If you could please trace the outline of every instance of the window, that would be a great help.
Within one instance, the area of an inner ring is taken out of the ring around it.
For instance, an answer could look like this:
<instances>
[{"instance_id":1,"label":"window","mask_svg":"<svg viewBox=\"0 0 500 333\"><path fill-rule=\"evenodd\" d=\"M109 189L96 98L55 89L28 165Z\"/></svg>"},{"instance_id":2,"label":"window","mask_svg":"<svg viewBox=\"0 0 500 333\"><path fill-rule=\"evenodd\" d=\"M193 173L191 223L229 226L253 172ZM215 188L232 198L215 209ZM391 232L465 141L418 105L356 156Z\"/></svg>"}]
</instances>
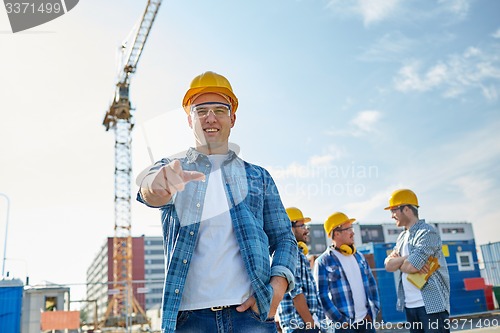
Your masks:
<instances>
[{"instance_id":1,"label":"window","mask_svg":"<svg viewBox=\"0 0 500 333\"><path fill-rule=\"evenodd\" d=\"M457 262L459 271L467 271L474 270L474 264L472 254L472 252L467 251L469 252L457 252L456 257L457 255Z\"/></svg>"},{"instance_id":2,"label":"window","mask_svg":"<svg viewBox=\"0 0 500 333\"><path fill-rule=\"evenodd\" d=\"M146 245L163 245L163 240L147 240L146 243Z\"/></svg>"},{"instance_id":3,"label":"window","mask_svg":"<svg viewBox=\"0 0 500 333\"><path fill-rule=\"evenodd\" d=\"M56 311L57 309L57 297L46 296L45 299L44 311Z\"/></svg>"},{"instance_id":4,"label":"window","mask_svg":"<svg viewBox=\"0 0 500 333\"><path fill-rule=\"evenodd\" d=\"M326 237L323 225L315 224L309 224L309 228L310 232L309 237L310 237L309 248L309 254L319 254L323 252L327 247Z\"/></svg>"},{"instance_id":5,"label":"window","mask_svg":"<svg viewBox=\"0 0 500 333\"><path fill-rule=\"evenodd\" d=\"M396 235L400 233L401 233L401 229L388 229L387 231L388 235Z\"/></svg>"},{"instance_id":6,"label":"window","mask_svg":"<svg viewBox=\"0 0 500 333\"><path fill-rule=\"evenodd\" d=\"M455 228L444 228L443 227L442 232L446 234L450 234L465 233L465 232L464 228L460 228L459 227Z\"/></svg>"},{"instance_id":7,"label":"window","mask_svg":"<svg viewBox=\"0 0 500 333\"><path fill-rule=\"evenodd\" d=\"M383 243L384 241L384 237L383 230L381 225L361 225L361 233L362 243L368 243L372 242L379 243Z\"/></svg>"}]
</instances>

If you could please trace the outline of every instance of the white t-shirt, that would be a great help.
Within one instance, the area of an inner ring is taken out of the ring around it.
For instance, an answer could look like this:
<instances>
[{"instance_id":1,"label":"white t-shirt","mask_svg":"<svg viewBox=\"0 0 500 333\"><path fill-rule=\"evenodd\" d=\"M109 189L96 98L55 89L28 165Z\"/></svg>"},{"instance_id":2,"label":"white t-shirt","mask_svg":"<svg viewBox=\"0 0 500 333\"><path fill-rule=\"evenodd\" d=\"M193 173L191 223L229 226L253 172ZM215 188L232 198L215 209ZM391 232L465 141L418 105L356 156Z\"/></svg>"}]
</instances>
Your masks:
<instances>
[{"instance_id":1,"label":"white t-shirt","mask_svg":"<svg viewBox=\"0 0 500 333\"><path fill-rule=\"evenodd\" d=\"M366 295L363 282L359 265L354 255L344 255L336 250L332 252L336 255L340 262L344 271L350 286L354 303L355 315L355 322L362 321L366 316L368 312L366 306L367 302Z\"/></svg>"},{"instance_id":2,"label":"white t-shirt","mask_svg":"<svg viewBox=\"0 0 500 333\"><path fill-rule=\"evenodd\" d=\"M220 306L240 304L252 295L251 283L245 268L234 232L227 199L220 167L228 155L208 155L209 160L212 164L212 171L208 177L208 182L202 214L197 243L190 264L181 301L180 310L193 310Z\"/></svg>"},{"instance_id":3,"label":"white t-shirt","mask_svg":"<svg viewBox=\"0 0 500 333\"><path fill-rule=\"evenodd\" d=\"M405 307L410 308L415 308L424 306L424 304L422 296L421 291L410 282L407 279L408 273L402 273L402 280L405 298ZM408 242L409 233L407 230L406 232L401 250L401 256L405 256L409 255Z\"/></svg>"}]
</instances>

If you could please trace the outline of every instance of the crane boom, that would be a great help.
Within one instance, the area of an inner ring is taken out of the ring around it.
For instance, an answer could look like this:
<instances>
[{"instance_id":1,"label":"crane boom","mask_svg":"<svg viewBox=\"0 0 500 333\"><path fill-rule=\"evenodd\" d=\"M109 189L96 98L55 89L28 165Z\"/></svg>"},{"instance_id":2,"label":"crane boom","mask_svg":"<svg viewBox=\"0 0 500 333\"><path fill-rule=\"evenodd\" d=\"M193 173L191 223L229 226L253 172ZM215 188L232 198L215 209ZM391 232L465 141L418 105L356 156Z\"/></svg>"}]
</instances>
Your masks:
<instances>
[{"instance_id":1,"label":"crane boom","mask_svg":"<svg viewBox=\"0 0 500 333\"><path fill-rule=\"evenodd\" d=\"M103 123L107 131L111 128L115 133L115 219L113 245L113 295L109 301L107 310L102 321L102 326L118 326L123 327L133 323L128 321L135 320L136 325L147 322L146 314L134 296L132 282L132 247L131 224L131 180L132 170L131 147L131 133L134 123L129 94L130 79L136 68L160 5L162 0L148 0L146 8L141 18L141 22L134 36L133 43L125 57L124 65L118 76L114 98L104 118Z\"/></svg>"},{"instance_id":2,"label":"crane boom","mask_svg":"<svg viewBox=\"0 0 500 333\"><path fill-rule=\"evenodd\" d=\"M125 82L129 79L130 73L135 72L136 67L142 52L144 46L152 27L152 25L159 9L160 3L161 5L161 0L152 1L150 0L146 8L144 13L139 27L136 34L125 65L119 76L119 82Z\"/></svg>"}]
</instances>

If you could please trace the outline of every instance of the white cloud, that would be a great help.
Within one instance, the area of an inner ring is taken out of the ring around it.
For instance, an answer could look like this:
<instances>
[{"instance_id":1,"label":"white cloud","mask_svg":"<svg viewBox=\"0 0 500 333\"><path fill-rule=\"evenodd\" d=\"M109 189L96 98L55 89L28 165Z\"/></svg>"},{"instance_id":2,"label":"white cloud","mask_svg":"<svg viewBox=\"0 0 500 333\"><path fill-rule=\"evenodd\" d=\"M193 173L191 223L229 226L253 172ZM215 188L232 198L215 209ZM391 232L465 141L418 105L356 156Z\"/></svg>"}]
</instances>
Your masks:
<instances>
[{"instance_id":1,"label":"white cloud","mask_svg":"<svg viewBox=\"0 0 500 333\"><path fill-rule=\"evenodd\" d=\"M490 100L496 100L500 77L500 57L493 52L489 53L475 47L470 47L461 54L450 55L446 60L441 60L436 64L425 70L419 61L413 60L402 66L394 80L395 89L403 92L418 91L422 92L437 89L441 90L444 97L456 97L473 88L480 89L484 97Z\"/></svg>"},{"instance_id":2,"label":"white cloud","mask_svg":"<svg viewBox=\"0 0 500 333\"><path fill-rule=\"evenodd\" d=\"M488 86L481 86L482 91L483 95L484 96L489 100L497 100L499 96L499 90L496 86L490 85Z\"/></svg>"},{"instance_id":3,"label":"white cloud","mask_svg":"<svg viewBox=\"0 0 500 333\"><path fill-rule=\"evenodd\" d=\"M484 177L478 176L468 175L460 176L451 182L453 185L457 186L466 199L473 200L477 198L481 197L482 194L486 193L491 190L494 185L492 180Z\"/></svg>"},{"instance_id":4,"label":"white cloud","mask_svg":"<svg viewBox=\"0 0 500 333\"><path fill-rule=\"evenodd\" d=\"M467 17L470 9L470 0L439 0L437 2L423 2L392 0L329 0L327 7L340 17L360 17L365 27L385 21L398 21L404 24L421 22L431 20L437 20L442 24L447 24L462 20Z\"/></svg>"},{"instance_id":5,"label":"white cloud","mask_svg":"<svg viewBox=\"0 0 500 333\"><path fill-rule=\"evenodd\" d=\"M464 53L464 58L469 58L475 56L479 56L481 53L480 49L473 47L469 47Z\"/></svg>"},{"instance_id":6,"label":"white cloud","mask_svg":"<svg viewBox=\"0 0 500 333\"><path fill-rule=\"evenodd\" d=\"M415 41L405 36L399 32L391 32L386 34L373 43L359 58L364 61L399 61L401 57L410 51L415 45Z\"/></svg>"},{"instance_id":7,"label":"white cloud","mask_svg":"<svg viewBox=\"0 0 500 333\"><path fill-rule=\"evenodd\" d=\"M335 159L335 157L334 156L330 154L325 154L327 155L316 155L311 157L310 160L311 165L316 166L327 165Z\"/></svg>"},{"instance_id":8,"label":"white cloud","mask_svg":"<svg viewBox=\"0 0 500 333\"><path fill-rule=\"evenodd\" d=\"M381 116L381 112L374 110L367 110L365 111L361 111L351 122L353 125L359 129L359 131L366 133L374 132L375 128L376 125Z\"/></svg>"},{"instance_id":9,"label":"white cloud","mask_svg":"<svg viewBox=\"0 0 500 333\"><path fill-rule=\"evenodd\" d=\"M498 38L496 39L500 38L500 28L498 28L492 35L493 38Z\"/></svg>"},{"instance_id":10,"label":"white cloud","mask_svg":"<svg viewBox=\"0 0 500 333\"><path fill-rule=\"evenodd\" d=\"M358 1L350 0L330 0L326 6L338 14L344 16L361 16L364 24L366 26L383 21L393 16L397 9L401 0L356 0Z\"/></svg>"},{"instance_id":11,"label":"white cloud","mask_svg":"<svg viewBox=\"0 0 500 333\"><path fill-rule=\"evenodd\" d=\"M470 6L469 0L439 0L437 3L441 5L443 9L452 13L459 17L465 17L468 13Z\"/></svg>"},{"instance_id":12,"label":"white cloud","mask_svg":"<svg viewBox=\"0 0 500 333\"><path fill-rule=\"evenodd\" d=\"M325 168L327 168L332 165L334 161L339 160L344 154L342 149L332 145L330 145L324 154L310 156L304 164L295 161L285 166L266 166L266 169L272 174L274 179L298 178L304 179L317 177L318 173L324 173Z\"/></svg>"},{"instance_id":13,"label":"white cloud","mask_svg":"<svg viewBox=\"0 0 500 333\"><path fill-rule=\"evenodd\" d=\"M398 6L400 1L398 0L360 0L358 3L358 12L362 15L364 24L365 26L382 21L387 18L391 16Z\"/></svg>"},{"instance_id":14,"label":"white cloud","mask_svg":"<svg viewBox=\"0 0 500 333\"><path fill-rule=\"evenodd\" d=\"M381 118L382 114L380 111L374 110L363 110L358 113L348 124L352 125L345 129L337 130L331 130L326 132L326 135L333 136L356 137L364 136L364 135L377 133L377 127Z\"/></svg>"}]
</instances>

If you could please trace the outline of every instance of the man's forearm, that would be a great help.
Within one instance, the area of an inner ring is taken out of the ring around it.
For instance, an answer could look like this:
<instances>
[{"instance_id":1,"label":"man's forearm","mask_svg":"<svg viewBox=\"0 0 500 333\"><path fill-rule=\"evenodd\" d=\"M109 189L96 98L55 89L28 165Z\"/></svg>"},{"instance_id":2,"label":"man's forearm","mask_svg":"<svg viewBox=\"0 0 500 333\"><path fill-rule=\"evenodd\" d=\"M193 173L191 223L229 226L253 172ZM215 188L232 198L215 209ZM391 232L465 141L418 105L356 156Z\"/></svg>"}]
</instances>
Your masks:
<instances>
[{"instance_id":1,"label":"man's forearm","mask_svg":"<svg viewBox=\"0 0 500 333\"><path fill-rule=\"evenodd\" d=\"M158 171L145 176L141 183L139 190L142 198L148 205L156 207L160 207L168 203L172 196L167 190L162 191L161 195L155 192L159 192L154 190L152 185L159 172L163 171L161 170Z\"/></svg>"},{"instance_id":2,"label":"man's forearm","mask_svg":"<svg viewBox=\"0 0 500 333\"><path fill-rule=\"evenodd\" d=\"M400 268L401 272L410 274L413 273L419 272L419 270L415 267L414 267L406 258Z\"/></svg>"},{"instance_id":3,"label":"man's forearm","mask_svg":"<svg viewBox=\"0 0 500 333\"><path fill-rule=\"evenodd\" d=\"M400 269L404 262L406 258L407 257L387 257L385 261L385 267L388 272L394 272Z\"/></svg>"},{"instance_id":4,"label":"man's forearm","mask_svg":"<svg viewBox=\"0 0 500 333\"><path fill-rule=\"evenodd\" d=\"M282 300L285 293L288 288L288 283L287 279L281 276L272 276L270 282L271 287L272 285L273 291L273 298L270 307L270 316L274 316L281 300Z\"/></svg>"},{"instance_id":5,"label":"man's forearm","mask_svg":"<svg viewBox=\"0 0 500 333\"><path fill-rule=\"evenodd\" d=\"M308 323L312 325L314 325L314 320L310 311L309 307L308 307L306 299L303 293L302 293L293 298L293 302L294 306L304 322L304 323Z\"/></svg>"}]
</instances>

